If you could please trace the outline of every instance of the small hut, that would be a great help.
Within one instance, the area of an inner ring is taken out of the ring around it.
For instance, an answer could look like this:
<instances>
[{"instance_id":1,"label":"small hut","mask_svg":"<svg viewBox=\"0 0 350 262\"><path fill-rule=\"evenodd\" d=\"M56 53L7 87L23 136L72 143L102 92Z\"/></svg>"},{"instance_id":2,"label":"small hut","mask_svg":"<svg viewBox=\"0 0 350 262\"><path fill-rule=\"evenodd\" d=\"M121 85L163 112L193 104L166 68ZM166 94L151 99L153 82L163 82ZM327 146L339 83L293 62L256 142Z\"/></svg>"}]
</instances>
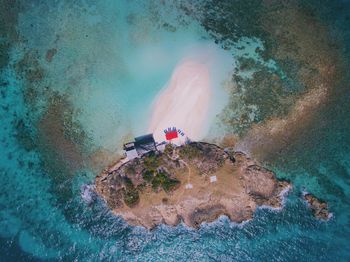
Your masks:
<instances>
[{"instance_id":1,"label":"small hut","mask_svg":"<svg viewBox=\"0 0 350 262\"><path fill-rule=\"evenodd\" d=\"M130 160L143 155L149 152L157 150L155 141L153 135L154 134L148 134L142 136L136 137L134 142L131 142L124 144L124 148L126 155L126 157Z\"/></svg>"}]
</instances>

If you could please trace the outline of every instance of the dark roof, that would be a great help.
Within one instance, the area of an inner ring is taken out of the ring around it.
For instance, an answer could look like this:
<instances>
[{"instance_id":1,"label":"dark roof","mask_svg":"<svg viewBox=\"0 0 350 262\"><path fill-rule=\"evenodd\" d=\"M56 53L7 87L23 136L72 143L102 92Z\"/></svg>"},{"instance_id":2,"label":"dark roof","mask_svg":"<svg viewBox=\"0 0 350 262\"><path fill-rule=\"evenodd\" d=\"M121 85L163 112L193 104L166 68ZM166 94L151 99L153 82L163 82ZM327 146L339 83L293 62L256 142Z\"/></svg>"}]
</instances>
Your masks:
<instances>
[{"instance_id":1,"label":"dark roof","mask_svg":"<svg viewBox=\"0 0 350 262\"><path fill-rule=\"evenodd\" d=\"M154 136L153 138L153 134L149 134L141 136L135 138L135 144L139 145L146 144L155 143Z\"/></svg>"},{"instance_id":2,"label":"dark roof","mask_svg":"<svg viewBox=\"0 0 350 262\"><path fill-rule=\"evenodd\" d=\"M141 155L150 151L156 151L156 146L155 141L153 137L153 134L150 134L146 135L138 137L135 138L135 148L137 151L139 155Z\"/></svg>"},{"instance_id":3,"label":"dark roof","mask_svg":"<svg viewBox=\"0 0 350 262\"><path fill-rule=\"evenodd\" d=\"M131 142L124 144L124 150L128 152L129 151L136 149L138 155L142 155L151 151L155 151L157 150L155 141L153 135L154 134L149 134L141 136L135 138L135 142Z\"/></svg>"}]
</instances>

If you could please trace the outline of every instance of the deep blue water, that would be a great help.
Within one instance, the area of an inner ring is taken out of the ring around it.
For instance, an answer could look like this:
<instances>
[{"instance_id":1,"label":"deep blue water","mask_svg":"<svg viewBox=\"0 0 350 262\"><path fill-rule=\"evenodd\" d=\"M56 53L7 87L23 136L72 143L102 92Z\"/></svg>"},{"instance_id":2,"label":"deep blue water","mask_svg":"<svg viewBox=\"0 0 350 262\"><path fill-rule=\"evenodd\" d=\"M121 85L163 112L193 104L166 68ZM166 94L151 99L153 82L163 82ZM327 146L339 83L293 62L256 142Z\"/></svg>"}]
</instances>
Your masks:
<instances>
[{"instance_id":1,"label":"deep blue water","mask_svg":"<svg viewBox=\"0 0 350 262\"><path fill-rule=\"evenodd\" d=\"M145 120L145 109L169 77L174 66L189 49L215 41L193 17L187 16L167 1L164 6L158 1L128 4L124 1L106 1L99 3L92 1L23 1L19 10L14 10L17 20L13 21L8 17L7 23L13 23L19 38L9 33L1 36L0 41L10 38L9 60L1 70L0 117L1 121L0 142L0 261L241 261L349 261L350 209L350 76L346 75L335 85L330 99L317 113L314 120L300 136L266 164L276 172L279 177L289 179L294 185L282 211L259 209L252 220L240 225L230 222L225 216L213 223L204 225L197 231L181 225L174 227L161 226L150 232L144 229L131 227L119 218L111 215L101 200L89 205L80 197L81 186L92 182L98 170L89 157L100 149L110 155L117 154L123 136L141 131L136 125ZM305 8L313 10L333 37L341 42L340 54L346 67L350 61L350 1L304 1ZM316 220L299 196L305 189L328 202L333 218L326 222ZM44 121L46 109L55 104L52 97L63 97L69 106L58 104L48 116L55 121ZM57 53L49 64L45 59L48 48L57 48ZM77 147L83 158L76 160L71 144ZM21 68L18 64L28 51L32 58L24 60ZM173 33L165 23L172 24L177 28ZM66 133L61 136L59 130L61 124ZM153 53L159 51L157 59L153 60ZM138 104L131 110L127 105ZM186 6L191 1L180 1ZM254 58L254 47L249 53ZM101 165L108 163L108 159L102 161ZM261 42L255 40L254 46Z\"/></svg>"}]
</instances>

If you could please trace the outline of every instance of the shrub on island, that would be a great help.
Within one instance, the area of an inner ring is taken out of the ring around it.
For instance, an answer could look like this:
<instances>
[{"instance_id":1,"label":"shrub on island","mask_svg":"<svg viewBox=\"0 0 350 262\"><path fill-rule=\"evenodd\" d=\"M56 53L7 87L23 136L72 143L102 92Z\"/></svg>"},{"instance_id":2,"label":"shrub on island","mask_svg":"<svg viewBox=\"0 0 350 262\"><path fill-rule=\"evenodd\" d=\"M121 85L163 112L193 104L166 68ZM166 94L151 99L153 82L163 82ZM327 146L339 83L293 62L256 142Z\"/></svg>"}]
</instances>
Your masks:
<instances>
[{"instance_id":1,"label":"shrub on island","mask_svg":"<svg viewBox=\"0 0 350 262\"><path fill-rule=\"evenodd\" d=\"M157 169L160 165L160 157L153 153L150 154L144 157L143 162L144 160L144 166L146 169L147 170L153 172L157 170Z\"/></svg>"},{"instance_id":2,"label":"shrub on island","mask_svg":"<svg viewBox=\"0 0 350 262\"><path fill-rule=\"evenodd\" d=\"M171 178L164 172L158 172L154 177L152 181L152 189L156 191L160 187L167 193L175 189L180 183L180 181L176 179Z\"/></svg>"},{"instance_id":3,"label":"shrub on island","mask_svg":"<svg viewBox=\"0 0 350 262\"><path fill-rule=\"evenodd\" d=\"M125 204L130 207L134 207L139 201L139 193L137 189L133 187L134 188L128 188L123 190L123 199Z\"/></svg>"},{"instance_id":4,"label":"shrub on island","mask_svg":"<svg viewBox=\"0 0 350 262\"><path fill-rule=\"evenodd\" d=\"M128 177L124 177L124 184L125 186L122 191L123 195L123 199L125 204L130 207L132 207L136 205L139 201L139 193L137 188L135 188L132 182Z\"/></svg>"},{"instance_id":5,"label":"shrub on island","mask_svg":"<svg viewBox=\"0 0 350 262\"><path fill-rule=\"evenodd\" d=\"M142 176L143 178L147 183L151 183L154 177L154 172L147 170L143 172Z\"/></svg>"},{"instance_id":6,"label":"shrub on island","mask_svg":"<svg viewBox=\"0 0 350 262\"><path fill-rule=\"evenodd\" d=\"M183 158L191 160L195 158L196 158L200 157L202 152L193 144L188 144L183 146L182 146L179 152L181 158Z\"/></svg>"}]
</instances>

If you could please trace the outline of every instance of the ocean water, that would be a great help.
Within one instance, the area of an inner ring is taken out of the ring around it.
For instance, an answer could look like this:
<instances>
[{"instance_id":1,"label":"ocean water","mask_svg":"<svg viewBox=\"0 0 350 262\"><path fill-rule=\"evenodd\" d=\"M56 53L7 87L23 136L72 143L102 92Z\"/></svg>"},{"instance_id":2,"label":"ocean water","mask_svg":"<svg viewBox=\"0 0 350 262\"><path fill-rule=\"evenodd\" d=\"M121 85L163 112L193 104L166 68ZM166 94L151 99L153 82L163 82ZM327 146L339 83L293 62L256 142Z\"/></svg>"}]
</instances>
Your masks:
<instances>
[{"instance_id":1,"label":"ocean water","mask_svg":"<svg viewBox=\"0 0 350 262\"><path fill-rule=\"evenodd\" d=\"M211 1L53 1L20 1L16 4L4 0L2 14L6 13L6 26L0 40L11 42L8 49L9 59L1 69L0 128L0 261L273 261L348 261L350 257L348 245L350 232L350 101L349 76L346 71L339 82L335 84L327 103L316 112L313 120L298 137L263 164L275 171L278 177L289 179L294 186L282 210L258 209L253 220L240 224L231 223L225 216L195 231L181 224L176 227L161 226L150 232L142 228L128 226L121 218L113 216L101 200L90 203L81 196L84 186L92 183L101 168L117 158L123 142L146 131L153 100L169 79L176 65L185 58L205 53L211 58L215 96L211 106L209 139L224 135L230 127L223 127L218 114L233 99L237 112L245 106L241 96L230 93L228 86L232 85L232 71L249 80L257 68L243 71L238 62L242 57L252 59L272 72L284 75L280 62L271 57L264 59L260 51L268 47L263 35L243 28L235 39L206 27L203 21L216 13L234 13L243 24L245 15L229 8L211 6ZM308 10L310 16L315 17L339 43L340 62L348 66L350 61L349 1L294 1L303 10ZM305 190L328 202L333 216L327 223L316 220L300 197ZM250 106L252 122L259 113L259 106ZM258 10L259 1L248 1L250 10ZM46 57L49 49L57 49L51 61ZM236 1L237 8L245 5L240 1ZM216 39L226 38L224 44ZM272 89L265 92L276 92Z\"/></svg>"}]
</instances>

